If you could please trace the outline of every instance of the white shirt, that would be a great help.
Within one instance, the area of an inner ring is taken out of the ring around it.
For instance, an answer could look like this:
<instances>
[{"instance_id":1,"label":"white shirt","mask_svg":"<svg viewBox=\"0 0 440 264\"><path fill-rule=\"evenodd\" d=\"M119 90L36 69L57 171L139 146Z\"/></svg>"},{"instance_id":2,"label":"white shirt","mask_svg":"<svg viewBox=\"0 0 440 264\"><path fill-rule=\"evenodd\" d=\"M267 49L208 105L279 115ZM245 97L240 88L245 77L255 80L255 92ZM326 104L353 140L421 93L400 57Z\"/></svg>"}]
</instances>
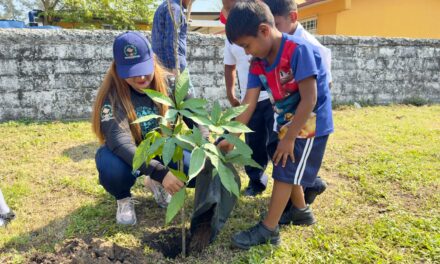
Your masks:
<instances>
[{"instance_id":1,"label":"white shirt","mask_svg":"<svg viewBox=\"0 0 440 264\"><path fill-rule=\"evenodd\" d=\"M329 80L329 82L332 82L331 67L331 51L330 49L325 47L311 34L306 30L304 28L299 22L298 25L293 35L293 36L305 39L306 40L311 44L319 49L319 52L324 63L326 67Z\"/></svg>"},{"instance_id":2,"label":"white shirt","mask_svg":"<svg viewBox=\"0 0 440 264\"><path fill-rule=\"evenodd\" d=\"M235 65L237 71L238 79L240 94L240 101L243 100L246 93L247 88L248 78L250 63L251 55L246 55L244 49L238 45L232 44L225 38L224 57L224 65ZM266 91L261 91L258 101L262 101L268 99L269 97Z\"/></svg>"}]
</instances>

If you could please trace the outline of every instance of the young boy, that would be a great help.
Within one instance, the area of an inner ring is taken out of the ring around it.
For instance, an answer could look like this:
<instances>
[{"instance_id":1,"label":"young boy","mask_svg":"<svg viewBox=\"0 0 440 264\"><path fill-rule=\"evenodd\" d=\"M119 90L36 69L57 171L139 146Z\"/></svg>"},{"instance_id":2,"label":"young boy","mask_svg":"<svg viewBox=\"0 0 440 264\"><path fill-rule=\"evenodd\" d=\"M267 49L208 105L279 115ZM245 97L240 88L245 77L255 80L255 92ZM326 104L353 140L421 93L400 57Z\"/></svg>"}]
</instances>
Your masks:
<instances>
[{"instance_id":1,"label":"young boy","mask_svg":"<svg viewBox=\"0 0 440 264\"><path fill-rule=\"evenodd\" d=\"M298 9L295 0L264 0L270 9L273 16L276 28L281 32L300 38L303 38L318 50L322 60L326 66L329 79L329 88L332 81L331 68L331 50L325 47L311 34L306 30L304 28L298 20ZM312 204L316 197L318 195L325 191L327 184L318 175L313 186L305 189L305 200L307 204ZM279 223L282 224L288 224L288 219L292 216L289 216L289 210L292 205L290 201L289 201Z\"/></svg>"},{"instance_id":2,"label":"young boy","mask_svg":"<svg viewBox=\"0 0 440 264\"><path fill-rule=\"evenodd\" d=\"M262 91L259 96L257 105L257 109L252 116L248 124L249 128L255 132L245 135L245 140L253 152L252 157L263 169L253 168L255 167L245 166L245 171L249 178L249 184L244 193L245 196L255 196L263 192L266 188L268 177L264 172L269 160L267 149L268 140L270 136L277 137L273 130L274 116L271 103L267 92ZM243 100L244 96L246 92L249 68L251 56L246 54L243 48L231 43L225 38L224 57L225 80L227 97L232 107L240 105L239 99ZM225 23L229 12L237 0L223 0L223 8ZM240 98L235 97L235 83L236 71L237 73L240 94Z\"/></svg>"},{"instance_id":3,"label":"young boy","mask_svg":"<svg viewBox=\"0 0 440 264\"><path fill-rule=\"evenodd\" d=\"M333 130L333 125L330 94L326 69L316 48L299 38L283 34L276 29L274 19L267 5L259 1L239 1L229 13L226 29L228 40L244 48L246 53L255 57L251 64L248 82L248 88L243 103L249 105L248 109L236 119L241 122L246 124L254 112L261 88L268 92L277 114L276 125L279 139L278 143L273 144L273 158L274 166L273 171L274 185L268 213L264 220L248 230L237 233L232 238L233 245L243 249L268 242L279 245L280 241L278 222L289 199L293 202L293 221L305 224L313 224L315 220L312 212L305 202L302 186L307 187L312 185L320 168L328 136ZM222 150L229 151L234 147L225 140L218 145Z\"/></svg>"}]
</instances>

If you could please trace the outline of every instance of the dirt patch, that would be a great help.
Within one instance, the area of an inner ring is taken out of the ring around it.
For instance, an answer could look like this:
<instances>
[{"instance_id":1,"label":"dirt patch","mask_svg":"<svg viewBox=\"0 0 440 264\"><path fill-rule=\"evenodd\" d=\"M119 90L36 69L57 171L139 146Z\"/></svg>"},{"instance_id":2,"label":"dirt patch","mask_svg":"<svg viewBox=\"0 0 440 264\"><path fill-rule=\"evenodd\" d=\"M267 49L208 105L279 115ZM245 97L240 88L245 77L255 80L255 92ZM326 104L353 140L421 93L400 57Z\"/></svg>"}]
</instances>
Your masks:
<instances>
[{"instance_id":1,"label":"dirt patch","mask_svg":"<svg viewBox=\"0 0 440 264\"><path fill-rule=\"evenodd\" d=\"M145 233L142 242L147 245L151 248L157 251L162 253L165 257L170 258L175 258L181 254L182 250L182 237L180 228L171 228L153 233ZM190 234L188 230L186 230L186 245L190 245L189 244L190 240ZM188 246L186 248L186 255L189 255L190 251Z\"/></svg>"},{"instance_id":2,"label":"dirt patch","mask_svg":"<svg viewBox=\"0 0 440 264\"><path fill-rule=\"evenodd\" d=\"M100 264L111 263L121 263L119 264L127 263L146 263L148 260L143 254L141 250L135 250L124 248L113 243L104 241L100 239L92 239L88 240L76 239L72 239L64 242L64 244L56 249L56 253L52 254L52 253L47 254L35 253L29 257L29 263L38 264L61 263L75 263L79 264L94 263Z\"/></svg>"},{"instance_id":3,"label":"dirt patch","mask_svg":"<svg viewBox=\"0 0 440 264\"><path fill-rule=\"evenodd\" d=\"M144 244L153 249L163 254L165 257L173 259L181 255L182 251L182 232L180 228L170 228L168 229L153 233L146 233L142 240ZM186 244L186 256L192 255L196 255L203 251L209 244L210 234L210 224L205 223L198 226L195 231L191 236L189 230L186 230L186 238L185 236Z\"/></svg>"}]
</instances>

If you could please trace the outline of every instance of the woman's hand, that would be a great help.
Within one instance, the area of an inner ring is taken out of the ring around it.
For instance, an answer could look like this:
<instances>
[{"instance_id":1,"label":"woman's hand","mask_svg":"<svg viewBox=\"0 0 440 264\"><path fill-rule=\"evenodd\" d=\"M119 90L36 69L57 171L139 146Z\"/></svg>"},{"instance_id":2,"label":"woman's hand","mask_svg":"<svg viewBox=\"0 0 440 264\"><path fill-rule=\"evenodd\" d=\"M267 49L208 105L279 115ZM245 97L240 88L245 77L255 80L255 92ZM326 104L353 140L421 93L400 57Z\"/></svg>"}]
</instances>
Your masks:
<instances>
[{"instance_id":1,"label":"woman's hand","mask_svg":"<svg viewBox=\"0 0 440 264\"><path fill-rule=\"evenodd\" d=\"M290 157L293 163L294 161L294 149L295 139L287 139L287 137L284 137L278 144L277 148L273 157L273 159L274 165L278 165L278 164L281 159L282 163L282 167L285 167L288 158Z\"/></svg>"},{"instance_id":2,"label":"woman's hand","mask_svg":"<svg viewBox=\"0 0 440 264\"><path fill-rule=\"evenodd\" d=\"M175 175L174 176L170 170L165 176L162 182L162 184L166 191L172 195L173 195L181 189L184 185L184 183L178 179Z\"/></svg>"}]
</instances>

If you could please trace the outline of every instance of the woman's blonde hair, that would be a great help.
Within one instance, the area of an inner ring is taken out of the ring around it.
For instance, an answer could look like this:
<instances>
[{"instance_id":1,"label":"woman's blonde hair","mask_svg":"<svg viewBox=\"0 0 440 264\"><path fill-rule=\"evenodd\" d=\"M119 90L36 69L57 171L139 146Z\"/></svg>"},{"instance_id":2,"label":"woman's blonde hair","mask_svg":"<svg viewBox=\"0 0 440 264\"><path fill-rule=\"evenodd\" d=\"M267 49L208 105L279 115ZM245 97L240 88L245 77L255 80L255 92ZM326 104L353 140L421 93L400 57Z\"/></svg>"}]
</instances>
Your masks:
<instances>
[{"instance_id":1,"label":"woman's blonde hair","mask_svg":"<svg viewBox=\"0 0 440 264\"><path fill-rule=\"evenodd\" d=\"M101 129L101 112L105 100L109 99L113 109L115 109L115 105L126 113L130 127L131 134L136 144L139 144L142 140L142 136L141 129L139 124L131 124L137 118L131 99L130 92L130 88L127 82L119 77L116 71L116 65L114 60L106 74L97 94L95 102L93 106L92 119L92 128L102 145L105 141L105 137ZM166 77L168 74L160 64L154 55L154 75L149 88L168 96L167 88L167 82ZM168 108L167 106L154 102L159 109L160 115L164 116Z\"/></svg>"}]
</instances>

